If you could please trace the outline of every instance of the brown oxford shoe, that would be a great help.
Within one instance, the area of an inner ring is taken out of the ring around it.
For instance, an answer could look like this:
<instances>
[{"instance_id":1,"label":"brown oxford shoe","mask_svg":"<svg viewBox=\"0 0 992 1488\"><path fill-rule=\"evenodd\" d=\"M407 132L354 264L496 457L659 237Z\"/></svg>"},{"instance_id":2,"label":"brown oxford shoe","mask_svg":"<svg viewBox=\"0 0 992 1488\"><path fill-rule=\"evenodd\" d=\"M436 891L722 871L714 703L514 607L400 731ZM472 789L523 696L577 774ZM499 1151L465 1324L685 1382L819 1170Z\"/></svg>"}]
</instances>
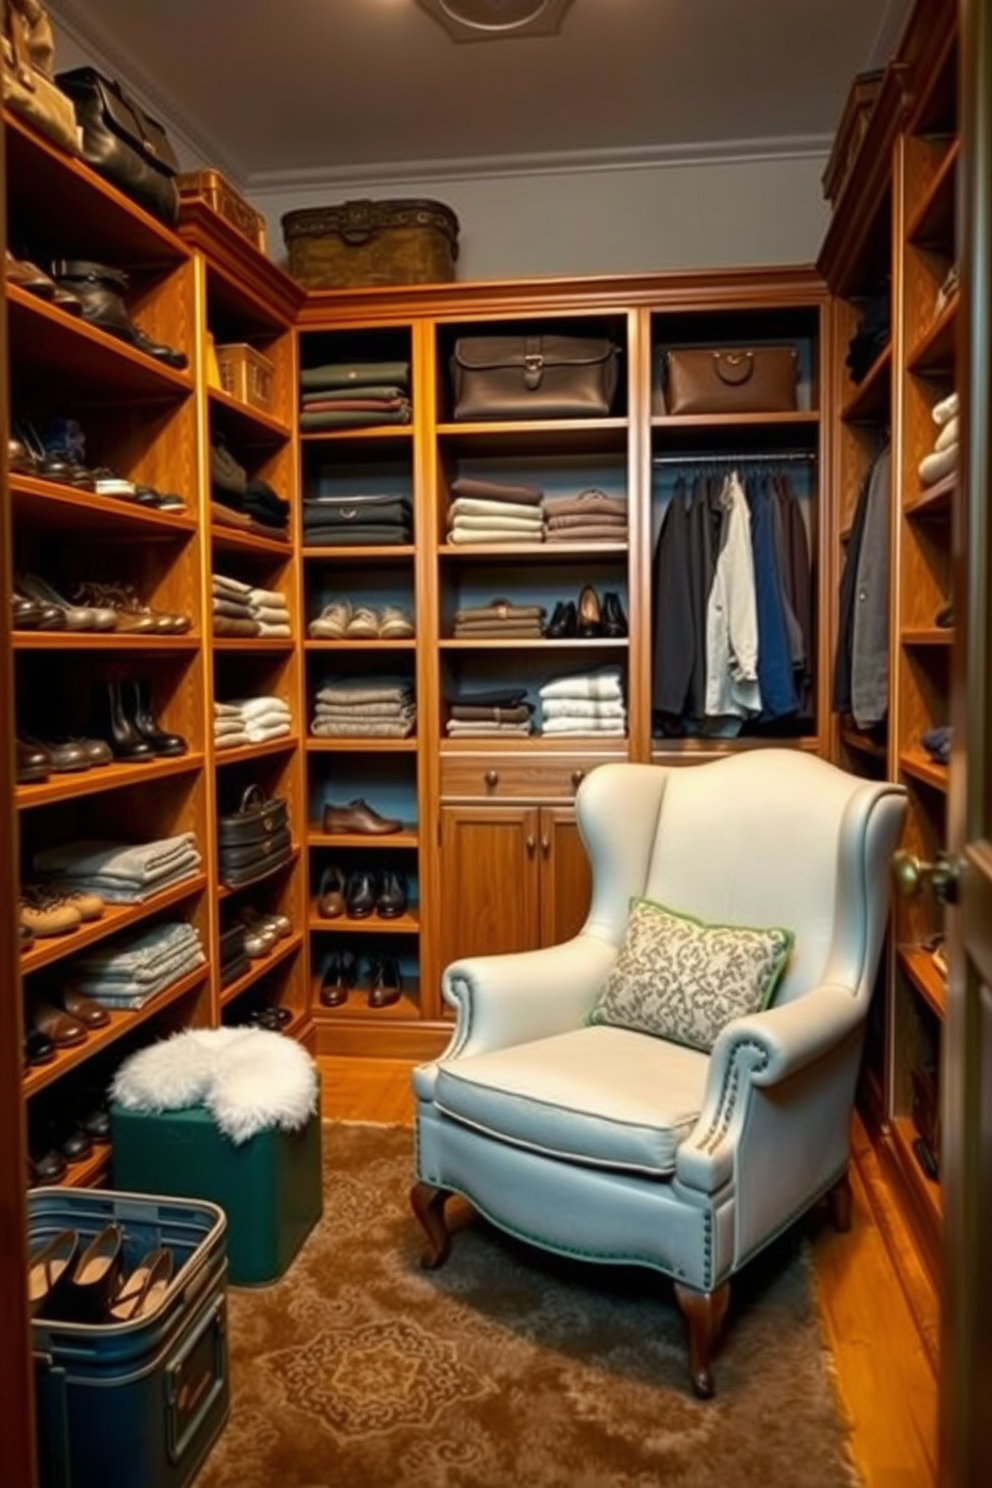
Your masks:
<instances>
[{"instance_id":1,"label":"brown oxford shoe","mask_svg":"<svg viewBox=\"0 0 992 1488\"><path fill-rule=\"evenodd\" d=\"M86 1040L87 1032L83 1024L76 1018L50 1003L40 1000L31 1007L29 1015L32 1026L48 1036L57 1049L77 1046Z\"/></svg>"},{"instance_id":2,"label":"brown oxford shoe","mask_svg":"<svg viewBox=\"0 0 992 1488\"><path fill-rule=\"evenodd\" d=\"M385 835L402 831L403 824L401 820L381 816L362 799L355 799L346 806L325 805L323 816L323 830L327 835L341 834Z\"/></svg>"}]
</instances>

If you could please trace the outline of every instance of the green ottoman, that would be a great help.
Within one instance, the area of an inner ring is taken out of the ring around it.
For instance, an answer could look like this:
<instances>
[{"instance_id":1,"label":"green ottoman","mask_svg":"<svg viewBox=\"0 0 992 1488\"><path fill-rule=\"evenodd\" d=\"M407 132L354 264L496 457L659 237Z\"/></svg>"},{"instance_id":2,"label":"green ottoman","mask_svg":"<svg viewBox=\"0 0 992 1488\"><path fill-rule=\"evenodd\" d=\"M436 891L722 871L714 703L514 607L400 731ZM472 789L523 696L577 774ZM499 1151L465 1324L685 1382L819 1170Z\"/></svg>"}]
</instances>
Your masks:
<instances>
[{"instance_id":1,"label":"green ottoman","mask_svg":"<svg viewBox=\"0 0 992 1488\"><path fill-rule=\"evenodd\" d=\"M203 1106L153 1113L128 1110L115 1103L112 1107L112 1187L126 1191L205 1199L217 1204L226 1212L229 1280L234 1285L262 1285L276 1280L286 1269L322 1213L321 1130L319 1110L297 1131L289 1132L275 1128L258 1133L237 1146L220 1131L209 1111Z\"/></svg>"}]
</instances>

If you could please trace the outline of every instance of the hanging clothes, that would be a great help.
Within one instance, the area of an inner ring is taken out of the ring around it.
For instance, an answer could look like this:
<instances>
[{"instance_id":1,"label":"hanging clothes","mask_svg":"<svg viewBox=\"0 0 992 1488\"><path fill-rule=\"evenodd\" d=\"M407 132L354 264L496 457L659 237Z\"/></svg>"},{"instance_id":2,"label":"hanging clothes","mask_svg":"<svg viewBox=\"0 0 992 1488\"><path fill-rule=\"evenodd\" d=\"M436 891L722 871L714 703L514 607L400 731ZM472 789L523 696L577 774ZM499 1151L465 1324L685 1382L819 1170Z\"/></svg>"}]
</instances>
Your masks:
<instances>
[{"instance_id":1,"label":"hanging clothes","mask_svg":"<svg viewBox=\"0 0 992 1488\"><path fill-rule=\"evenodd\" d=\"M747 499L736 472L726 478L719 498L722 511L721 540L707 607L707 630L706 733L725 736L739 732L743 719L760 713L762 704L758 677L758 629L753 552Z\"/></svg>"},{"instance_id":2,"label":"hanging clothes","mask_svg":"<svg viewBox=\"0 0 992 1488\"><path fill-rule=\"evenodd\" d=\"M889 679L890 453L887 447L880 453L867 472L858 495L840 584L839 619L833 678L833 707L836 712L852 714L859 728L873 729L887 719Z\"/></svg>"},{"instance_id":3,"label":"hanging clothes","mask_svg":"<svg viewBox=\"0 0 992 1488\"><path fill-rule=\"evenodd\" d=\"M790 635L784 586L774 528L773 498L767 479L760 478L747 481L746 492L750 511L757 603L758 631L758 678L762 702L762 720L769 722L797 714L799 703L793 672L793 653Z\"/></svg>"},{"instance_id":4,"label":"hanging clothes","mask_svg":"<svg viewBox=\"0 0 992 1488\"><path fill-rule=\"evenodd\" d=\"M723 523L723 512L720 502L721 482L696 477L691 490L684 478L679 476L662 522L654 554L652 578L653 612L653 643L652 688L653 708L665 733L683 733L687 722L701 720L705 712L707 653L707 609Z\"/></svg>"},{"instance_id":5,"label":"hanging clothes","mask_svg":"<svg viewBox=\"0 0 992 1488\"><path fill-rule=\"evenodd\" d=\"M795 619L801 639L801 651L798 657L794 655L794 668L800 714L811 718L813 709L815 648L813 630L813 601L811 564L808 533L798 497L787 474L776 476L772 482L777 502L782 540L782 566L788 611Z\"/></svg>"}]
</instances>

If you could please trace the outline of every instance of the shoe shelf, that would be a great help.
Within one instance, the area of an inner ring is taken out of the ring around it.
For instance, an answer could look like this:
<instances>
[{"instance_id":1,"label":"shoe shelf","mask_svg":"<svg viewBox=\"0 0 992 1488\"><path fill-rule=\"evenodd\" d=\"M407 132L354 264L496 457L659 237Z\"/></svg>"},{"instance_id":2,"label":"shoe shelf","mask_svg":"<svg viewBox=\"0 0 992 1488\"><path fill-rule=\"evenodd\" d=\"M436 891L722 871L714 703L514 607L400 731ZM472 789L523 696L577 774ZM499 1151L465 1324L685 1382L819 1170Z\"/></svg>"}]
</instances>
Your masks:
<instances>
[{"instance_id":1,"label":"shoe shelf","mask_svg":"<svg viewBox=\"0 0 992 1488\"><path fill-rule=\"evenodd\" d=\"M215 653L225 653L253 655L258 653L275 655L295 652L296 644L292 637L212 637L212 648Z\"/></svg>"},{"instance_id":2,"label":"shoe shelf","mask_svg":"<svg viewBox=\"0 0 992 1488\"><path fill-rule=\"evenodd\" d=\"M357 848L362 850L385 851L395 848L416 848L419 844L419 835L414 827L405 827L401 831L388 834L327 834L322 831L319 823L312 823L307 835L307 844L311 847L344 849L349 848Z\"/></svg>"},{"instance_id":3,"label":"shoe shelf","mask_svg":"<svg viewBox=\"0 0 992 1488\"><path fill-rule=\"evenodd\" d=\"M420 1022L419 995L419 984L404 973L404 987L398 1000L382 1007L371 1007L367 1001L367 988L361 985L351 987L347 1001L336 1007L327 1007L319 1001L320 977L312 979L312 1003L314 1020L319 1023L324 1021L345 1022L367 1028L370 1032L387 1020L392 1023ZM320 956L314 956L315 963Z\"/></svg>"},{"instance_id":4,"label":"shoe shelf","mask_svg":"<svg viewBox=\"0 0 992 1488\"><path fill-rule=\"evenodd\" d=\"M437 549L438 556L450 561L455 559L468 563L479 563L507 557L530 559L538 566L563 561L575 562L576 558L608 556L625 557L629 550L628 542L533 543L492 543L473 545L439 543Z\"/></svg>"},{"instance_id":5,"label":"shoe shelf","mask_svg":"<svg viewBox=\"0 0 992 1488\"><path fill-rule=\"evenodd\" d=\"M187 513L159 511L132 501L106 496L19 474L14 473L8 476L15 519L26 517L53 523L69 520L74 530L84 532L99 531L112 522L115 529L133 535L134 539L144 542L190 536L196 531L196 519Z\"/></svg>"},{"instance_id":6,"label":"shoe shelf","mask_svg":"<svg viewBox=\"0 0 992 1488\"><path fill-rule=\"evenodd\" d=\"M92 1152L81 1161L69 1163L64 1175L59 1181L59 1186L73 1188L90 1188L100 1186L109 1176L112 1160L112 1149L109 1143L104 1142L100 1144L94 1143Z\"/></svg>"},{"instance_id":7,"label":"shoe shelf","mask_svg":"<svg viewBox=\"0 0 992 1488\"><path fill-rule=\"evenodd\" d=\"M85 1063L95 1054L115 1043L133 1030L156 1016L163 1010L201 988L209 977L209 963L198 967L169 987L152 997L143 1008L131 1010L109 1010L110 1021L106 1026L88 1031L85 1041L73 1047L58 1050L52 1063L32 1067L24 1074L23 1087L25 1096L30 1097L58 1080L69 1071Z\"/></svg>"},{"instance_id":8,"label":"shoe shelf","mask_svg":"<svg viewBox=\"0 0 992 1488\"><path fill-rule=\"evenodd\" d=\"M304 943L304 935L302 931L298 931L278 941L265 956L252 960L249 969L238 978L221 988L220 993L220 1003L222 1007L227 1007L248 991L272 969L280 965L299 952Z\"/></svg>"},{"instance_id":9,"label":"shoe shelf","mask_svg":"<svg viewBox=\"0 0 992 1488\"><path fill-rule=\"evenodd\" d=\"M134 764L124 762L53 776L47 781L16 786L15 801L18 808L28 808L75 800L79 797L162 780L170 777L199 772L205 763L202 752L192 752L174 758L162 757L151 761Z\"/></svg>"},{"instance_id":10,"label":"shoe shelf","mask_svg":"<svg viewBox=\"0 0 992 1488\"><path fill-rule=\"evenodd\" d=\"M348 935L373 933L377 936L381 934L419 934L421 923L419 914L409 910L404 914L393 917L383 917L376 914L360 918L344 915L330 919L320 916L317 910L317 899L311 898L308 923L311 932Z\"/></svg>"},{"instance_id":11,"label":"shoe shelf","mask_svg":"<svg viewBox=\"0 0 992 1488\"><path fill-rule=\"evenodd\" d=\"M16 286L7 285L11 354L16 358L20 373L51 379L55 368L57 381L98 382L103 394L120 394L132 401L191 396L194 386L191 374L168 366L97 327L89 325Z\"/></svg>"},{"instance_id":12,"label":"shoe shelf","mask_svg":"<svg viewBox=\"0 0 992 1488\"><path fill-rule=\"evenodd\" d=\"M271 556L273 559L287 561L292 557L292 551L288 539L268 538L254 532L245 531L215 523L211 525L210 533L213 552L218 553L227 553Z\"/></svg>"},{"instance_id":13,"label":"shoe shelf","mask_svg":"<svg viewBox=\"0 0 992 1488\"><path fill-rule=\"evenodd\" d=\"M330 753L392 754L417 753L418 741L414 735L408 738L387 738L371 736L353 736L325 738L308 734L307 741L307 753Z\"/></svg>"},{"instance_id":14,"label":"shoe shelf","mask_svg":"<svg viewBox=\"0 0 992 1488\"><path fill-rule=\"evenodd\" d=\"M218 903L233 899L242 894L249 893L262 886L267 886L281 870L295 866L299 859L301 850L298 844L294 843L286 857L282 858L265 871L250 881L233 886L229 886L219 882L214 886L213 895Z\"/></svg>"},{"instance_id":15,"label":"shoe shelf","mask_svg":"<svg viewBox=\"0 0 992 1488\"><path fill-rule=\"evenodd\" d=\"M788 430L816 430L820 417L818 410L799 410L785 412L763 413L685 414L678 415L656 414L651 417L651 429L676 433L683 431L695 437L700 430L724 430L733 431L755 429L764 432L777 428Z\"/></svg>"},{"instance_id":16,"label":"shoe shelf","mask_svg":"<svg viewBox=\"0 0 992 1488\"><path fill-rule=\"evenodd\" d=\"M394 652L416 652L417 643L415 639L382 640L378 639L351 639L346 638L338 640L307 639L304 643L304 650L308 652L340 653L344 652L366 654L386 654Z\"/></svg>"},{"instance_id":17,"label":"shoe shelf","mask_svg":"<svg viewBox=\"0 0 992 1488\"><path fill-rule=\"evenodd\" d=\"M918 647L949 647L953 645L954 637L954 627L933 627L931 628L907 628L902 631L900 638L903 645Z\"/></svg>"},{"instance_id":18,"label":"shoe shelf","mask_svg":"<svg viewBox=\"0 0 992 1488\"><path fill-rule=\"evenodd\" d=\"M934 247L940 249L955 236L956 173L961 154L961 142L959 137L952 137L946 144L923 196L909 217L906 229L907 241L921 248Z\"/></svg>"},{"instance_id":19,"label":"shoe shelf","mask_svg":"<svg viewBox=\"0 0 992 1488\"><path fill-rule=\"evenodd\" d=\"M247 404L218 388L212 386L209 390L209 400L211 412L220 412L224 416L225 424L240 443L255 446L260 444L286 442L292 438L292 428L281 419L259 408Z\"/></svg>"},{"instance_id":20,"label":"shoe shelf","mask_svg":"<svg viewBox=\"0 0 992 1488\"><path fill-rule=\"evenodd\" d=\"M214 749L214 763L218 767L248 763L275 755L294 752L299 746L301 740L295 734L279 738L229 749Z\"/></svg>"},{"instance_id":21,"label":"shoe shelf","mask_svg":"<svg viewBox=\"0 0 992 1488\"><path fill-rule=\"evenodd\" d=\"M595 454L626 452L629 433L628 421L624 418L605 417L592 419L573 419L440 423L436 431L442 451L456 457L463 456L504 458L552 452L568 457Z\"/></svg>"},{"instance_id":22,"label":"shoe shelf","mask_svg":"<svg viewBox=\"0 0 992 1488\"><path fill-rule=\"evenodd\" d=\"M302 448L323 444L375 443L410 442L413 437L413 424L370 426L365 428L316 431L301 431L299 437Z\"/></svg>"},{"instance_id":23,"label":"shoe shelf","mask_svg":"<svg viewBox=\"0 0 992 1488\"><path fill-rule=\"evenodd\" d=\"M107 904L101 919L84 923L69 933L55 937L37 938L20 956L21 971L25 975L73 955L81 950L180 903L202 892L207 884L206 874L199 873L138 904L119 905Z\"/></svg>"},{"instance_id":24,"label":"shoe shelf","mask_svg":"<svg viewBox=\"0 0 992 1488\"><path fill-rule=\"evenodd\" d=\"M942 520L950 520L952 500L957 487L957 472L952 473L909 499L904 506L904 513L908 518L917 519L932 518Z\"/></svg>"},{"instance_id":25,"label":"shoe shelf","mask_svg":"<svg viewBox=\"0 0 992 1488\"><path fill-rule=\"evenodd\" d=\"M13 631L12 646L16 651L55 651L168 653L196 653L202 648L198 634L188 632L176 635L156 635L110 632L78 631Z\"/></svg>"}]
</instances>

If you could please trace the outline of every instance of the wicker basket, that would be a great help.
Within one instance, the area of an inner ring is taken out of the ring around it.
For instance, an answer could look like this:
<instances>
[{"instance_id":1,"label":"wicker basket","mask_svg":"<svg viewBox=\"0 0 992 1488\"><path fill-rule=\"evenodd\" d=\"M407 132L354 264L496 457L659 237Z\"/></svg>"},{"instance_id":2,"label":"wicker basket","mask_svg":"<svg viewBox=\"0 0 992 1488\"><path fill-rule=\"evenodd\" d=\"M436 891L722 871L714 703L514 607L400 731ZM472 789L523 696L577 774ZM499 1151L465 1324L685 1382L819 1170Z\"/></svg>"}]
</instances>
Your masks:
<instances>
[{"instance_id":1,"label":"wicker basket","mask_svg":"<svg viewBox=\"0 0 992 1488\"><path fill-rule=\"evenodd\" d=\"M425 199L357 200L324 208L296 210L281 217L282 227L288 253L290 274L309 289L326 289L403 284L447 283L455 278L454 264L457 257L459 224L456 214L443 203Z\"/></svg>"},{"instance_id":2,"label":"wicker basket","mask_svg":"<svg viewBox=\"0 0 992 1488\"><path fill-rule=\"evenodd\" d=\"M266 225L264 216L249 204L227 181L218 170L211 169L180 175L177 180L181 203L200 200L264 255L266 249Z\"/></svg>"},{"instance_id":3,"label":"wicker basket","mask_svg":"<svg viewBox=\"0 0 992 1488\"><path fill-rule=\"evenodd\" d=\"M230 396L241 402L265 412L272 412L274 384L274 367L271 361L248 344L239 343L216 347L216 352L222 388Z\"/></svg>"}]
</instances>

